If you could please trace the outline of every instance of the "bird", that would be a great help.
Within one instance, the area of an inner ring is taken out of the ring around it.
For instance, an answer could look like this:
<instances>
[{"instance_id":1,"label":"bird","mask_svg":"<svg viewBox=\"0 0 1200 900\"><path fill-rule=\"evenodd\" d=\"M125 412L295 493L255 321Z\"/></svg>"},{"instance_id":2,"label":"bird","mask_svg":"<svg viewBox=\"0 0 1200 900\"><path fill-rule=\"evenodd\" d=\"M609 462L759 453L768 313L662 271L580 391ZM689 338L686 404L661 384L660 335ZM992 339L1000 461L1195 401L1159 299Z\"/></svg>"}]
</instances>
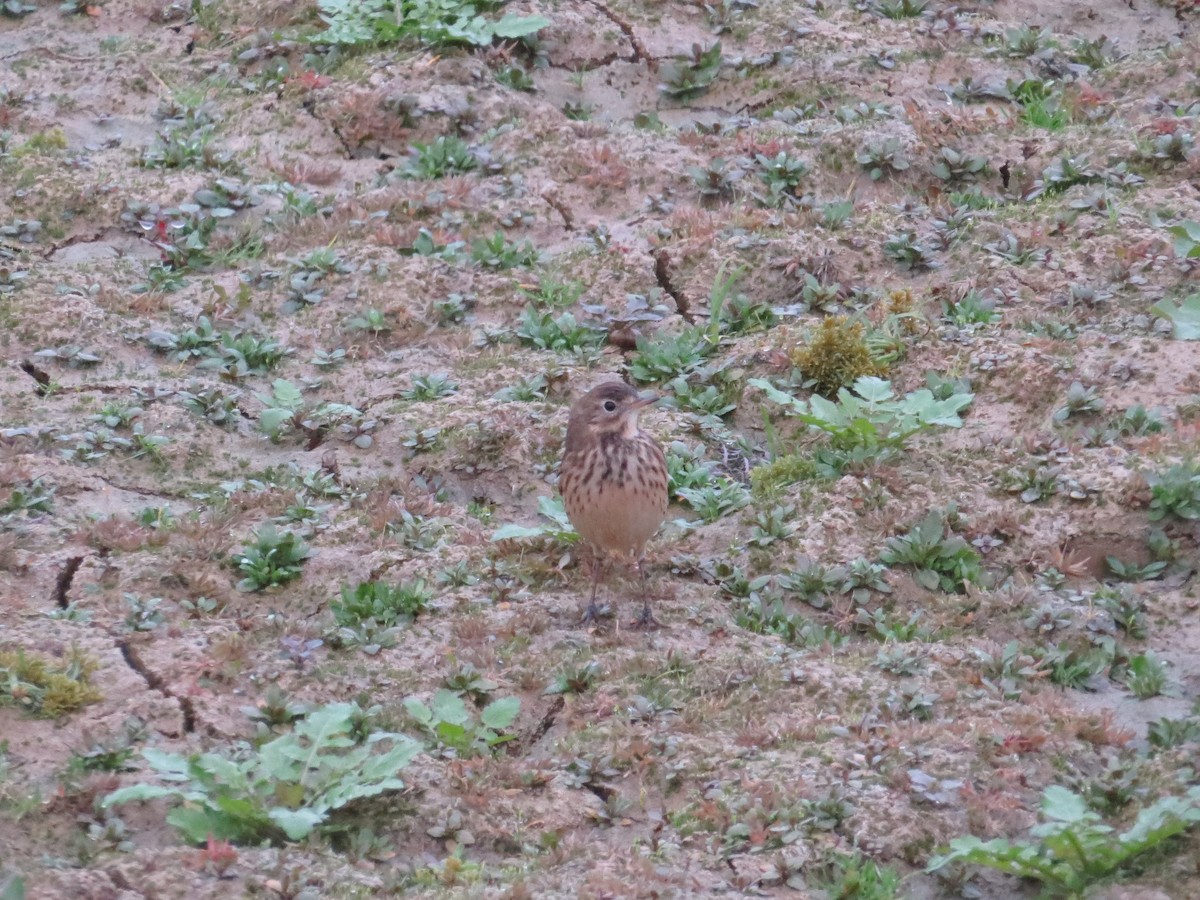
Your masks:
<instances>
[{"instance_id":1,"label":"bird","mask_svg":"<svg viewBox=\"0 0 1200 900\"><path fill-rule=\"evenodd\" d=\"M571 407L560 471L560 488L567 516L578 533L595 550L590 601L580 624L592 623L602 614L595 601L606 555L617 554L635 559L641 580L643 607L634 627L659 627L650 609L643 558L646 542L656 533L666 516L668 505L668 473L664 452L656 439L638 426L639 413L661 398L653 394L643 395L622 381L605 381L584 394Z\"/></svg>"}]
</instances>

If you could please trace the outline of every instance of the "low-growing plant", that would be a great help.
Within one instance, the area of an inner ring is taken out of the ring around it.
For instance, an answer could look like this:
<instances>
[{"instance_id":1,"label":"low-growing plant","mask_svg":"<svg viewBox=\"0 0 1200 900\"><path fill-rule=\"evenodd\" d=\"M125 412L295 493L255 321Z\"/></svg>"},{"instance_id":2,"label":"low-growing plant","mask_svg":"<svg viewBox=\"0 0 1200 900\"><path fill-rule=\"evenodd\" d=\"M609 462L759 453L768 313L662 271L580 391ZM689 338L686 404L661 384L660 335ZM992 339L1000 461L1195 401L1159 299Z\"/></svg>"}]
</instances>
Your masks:
<instances>
[{"instance_id":1,"label":"low-growing plant","mask_svg":"<svg viewBox=\"0 0 1200 900\"><path fill-rule=\"evenodd\" d=\"M493 533L491 541L546 539L559 544L571 544L579 541L579 536L570 523L561 499L542 496L538 502L538 511L546 523L533 526L527 526L512 524L502 526Z\"/></svg>"},{"instance_id":2,"label":"low-growing plant","mask_svg":"<svg viewBox=\"0 0 1200 900\"><path fill-rule=\"evenodd\" d=\"M64 660L57 660L19 648L15 650L0 650L0 703L17 706L37 716L48 718L58 718L102 699L99 689L91 683L91 677L99 666L96 660L74 647Z\"/></svg>"},{"instance_id":3,"label":"low-growing plant","mask_svg":"<svg viewBox=\"0 0 1200 900\"><path fill-rule=\"evenodd\" d=\"M52 502L56 488L46 483L41 476L33 479L20 481L10 486L6 497L0 492L0 516L18 513L23 513L28 516L51 512Z\"/></svg>"},{"instance_id":4,"label":"low-growing plant","mask_svg":"<svg viewBox=\"0 0 1200 900\"><path fill-rule=\"evenodd\" d=\"M952 863L975 864L1038 881L1058 894L1078 897L1090 885L1111 877L1143 854L1163 848L1166 842L1200 822L1200 786L1194 786L1185 795L1165 797L1140 810L1129 828L1120 832L1087 806L1082 797L1059 785L1052 785L1043 792L1041 805L1042 823L1030 829L1030 840L1013 842L1006 839L983 841L974 836L960 837L951 842L947 853L933 857L926 871L937 871Z\"/></svg>"},{"instance_id":5,"label":"low-growing plant","mask_svg":"<svg viewBox=\"0 0 1200 900\"><path fill-rule=\"evenodd\" d=\"M685 102L706 93L719 74L723 60L721 44L719 41L705 50L700 44L693 44L690 55L677 58L663 68L663 81L659 86L659 91L669 98Z\"/></svg>"},{"instance_id":6,"label":"low-growing plant","mask_svg":"<svg viewBox=\"0 0 1200 900\"><path fill-rule=\"evenodd\" d=\"M527 306L521 313L516 329L516 335L522 343L536 348L558 352L571 353L598 349L604 344L606 337L605 331L596 326L578 322L572 312L563 312L556 316L549 312L538 312L531 306Z\"/></svg>"},{"instance_id":7,"label":"low-growing plant","mask_svg":"<svg viewBox=\"0 0 1200 900\"><path fill-rule=\"evenodd\" d=\"M856 160L868 173L872 180L881 180L885 175L899 173L907 170L911 165L902 143L896 138L890 137L879 141L874 141L863 145L856 154Z\"/></svg>"},{"instance_id":8,"label":"low-growing plant","mask_svg":"<svg viewBox=\"0 0 1200 900\"><path fill-rule=\"evenodd\" d=\"M699 514L701 523L711 524L720 518L749 504L751 498L748 490L740 483L724 476L717 476L701 487L678 489L675 494Z\"/></svg>"},{"instance_id":9,"label":"low-growing plant","mask_svg":"<svg viewBox=\"0 0 1200 900\"><path fill-rule=\"evenodd\" d=\"M404 701L405 708L411 718L440 745L445 754L462 758L489 754L500 745L516 738L516 734L508 730L520 711L520 700L515 697L500 698L487 705L476 715L467 705L462 697L450 690L442 689L435 694L428 705L416 698L410 697Z\"/></svg>"},{"instance_id":10,"label":"low-growing plant","mask_svg":"<svg viewBox=\"0 0 1200 900\"><path fill-rule=\"evenodd\" d=\"M457 383L452 380L449 375L442 373L435 373L426 375L414 375L411 379L411 386L400 391L400 397L405 400L416 402L428 402L456 393L458 389Z\"/></svg>"},{"instance_id":11,"label":"low-growing plant","mask_svg":"<svg viewBox=\"0 0 1200 900\"><path fill-rule=\"evenodd\" d=\"M1151 650L1131 658L1127 665L1125 675L1125 686L1139 699L1147 699L1163 694L1168 685L1168 677L1165 663Z\"/></svg>"},{"instance_id":12,"label":"low-growing plant","mask_svg":"<svg viewBox=\"0 0 1200 900\"><path fill-rule=\"evenodd\" d=\"M872 377L856 379L852 390L844 388L839 390L836 403L816 394L807 401L798 400L762 379L752 379L748 384L763 390L769 400L784 406L788 415L798 418L812 429L826 433L836 449L847 450L861 448L875 454L901 449L910 437L935 427L962 427L961 412L974 401L972 393L955 394L944 400L935 399L931 391L923 388L896 399L888 381Z\"/></svg>"},{"instance_id":13,"label":"low-growing plant","mask_svg":"<svg viewBox=\"0 0 1200 900\"><path fill-rule=\"evenodd\" d=\"M368 619L373 619L385 627L410 623L427 609L433 594L422 579L394 585L379 581L361 582L352 589L347 585L342 588L340 601L336 600L330 603L330 609L338 626L353 627Z\"/></svg>"},{"instance_id":14,"label":"low-growing plant","mask_svg":"<svg viewBox=\"0 0 1200 900\"><path fill-rule=\"evenodd\" d=\"M529 37L550 24L550 20L541 16L521 16L506 14L498 20L484 16L503 4L487 0L319 0L319 13L328 28L308 38L314 43L369 46L375 44L412 40L427 46L454 45L489 47L498 39L511 40Z\"/></svg>"},{"instance_id":15,"label":"low-growing plant","mask_svg":"<svg viewBox=\"0 0 1200 900\"><path fill-rule=\"evenodd\" d=\"M301 564L311 556L311 551L302 539L290 531L279 532L271 523L262 526L254 535L254 539L231 557L231 564L246 576L236 585L240 591L255 592L286 583L301 576Z\"/></svg>"},{"instance_id":16,"label":"low-growing plant","mask_svg":"<svg viewBox=\"0 0 1200 900\"><path fill-rule=\"evenodd\" d=\"M368 713L352 703L331 703L308 712L290 733L279 736L240 758L209 752L186 757L148 748L141 754L168 785L145 783L121 788L107 795L100 805L105 809L130 802L169 798L183 802L168 813L167 820L190 843L201 844L211 837L242 844L281 843L342 830L335 817L339 811L361 800L404 789L406 783L398 776L421 752L421 743L405 735L370 729Z\"/></svg>"},{"instance_id":17,"label":"low-growing plant","mask_svg":"<svg viewBox=\"0 0 1200 900\"><path fill-rule=\"evenodd\" d=\"M532 267L540 261L540 254L530 241L526 240L521 244L508 241L503 232L498 231L489 237L476 238L472 243L470 253L473 261L487 269L506 270L519 267Z\"/></svg>"},{"instance_id":18,"label":"low-growing plant","mask_svg":"<svg viewBox=\"0 0 1200 900\"><path fill-rule=\"evenodd\" d=\"M1191 459L1174 465L1164 470L1146 475L1151 491L1149 518L1156 521L1171 515L1186 520L1200 519L1200 465Z\"/></svg>"},{"instance_id":19,"label":"low-growing plant","mask_svg":"<svg viewBox=\"0 0 1200 900\"><path fill-rule=\"evenodd\" d=\"M900 269L906 271L916 271L934 268L934 259L929 248L919 240L915 232L910 231L892 235L883 245L884 255Z\"/></svg>"},{"instance_id":20,"label":"low-growing plant","mask_svg":"<svg viewBox=\"0 0 1200 900\"><path fill-rule=\"evenodd\" d=\"M865 326L861 321L843 316L829 316L824 319L818 329L803 345L793 349L789 355L793 364L799 368L805 379L805 386L810 386L817 393L826 397L866 376L882 375L884 367L872 358L866 339Z\"/></svg>"},{"instance_id":21,"label":"low-growing plant","mask_svg":"<svg viewBox=\"0 0 1200 900\"><path fill-rule=\"evenodd\" d=\"M411 148L411 154L408 163L399 171L408 178L423 179L433 179L470 172L478 167L478 161L468 145L458 137L442 135L428 144L414 143Z\"/></svg>"},{"instance_id":22,"label":"low-growing plant","mask_svg":"<svg viewBox=\"0 0 1200 900\"><path fill-rule=\"evenodd\" d=\"M933 510L906 534L890 538L879 558L885 564L912 567L916 581L928 589L949 592L963 592L968 584L981 584L984 575L979 552L963 538L948 531L943 513Z\"/></svg>"},{"instance_id":23,"label":"low-growing plant","mask_svg":"<svg viewBox=\"0 0 1200 900\"><path fill-rule=\"evenodd\" d=\"M1098 394L1095 387L1083 385L1080 381L1075 381L1069 387L1064 401L1064 405L1055 411L1052 418L1057 422L1065 422L1070 416L1100 413L1104 408L1104 403Z\"/></svg>"}]
</instances>

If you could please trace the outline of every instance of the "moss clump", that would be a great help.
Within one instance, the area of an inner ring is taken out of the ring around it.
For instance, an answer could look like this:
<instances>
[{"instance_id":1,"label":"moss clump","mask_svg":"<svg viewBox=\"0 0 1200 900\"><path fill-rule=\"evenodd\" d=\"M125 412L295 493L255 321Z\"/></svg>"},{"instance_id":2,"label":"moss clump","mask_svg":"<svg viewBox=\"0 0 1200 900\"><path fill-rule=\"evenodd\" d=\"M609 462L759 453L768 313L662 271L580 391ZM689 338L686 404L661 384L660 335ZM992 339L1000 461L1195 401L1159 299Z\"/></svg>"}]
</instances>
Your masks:
<instances>
[{"instance_id":1,"label":"moss clump","mask_svg":"<svg viewBox=\"0 0 1200 900\"><path fill-rule=\"evenodd\" d=\"M919 329L918 321L920 317L916 310L916 305L911 290L907 289L891 291L884 307L887 315L896 317L904 334L913 335L917 333Z\"/></svg>"},{"instance_id":2,"label":"moss clump","mask_svg":"<svg viewBox=\"0 0 1200 900\"><path fill-rule=\"evenodd\" d=\"M26 654L24 650L0 651L0 702L11 702L37 715L56 718L100 700L103 696L88 680L97 667L96 661L74 648L66 661L59 662L31 654Z\"/></svg>"},{"instance_id":3,"label":"moss clump","mask_svg":"<svg viewBox=\"0 0 1200 900\"><path fill-rule=\"evenodd\" d=\"M851 384L860 377L885 374L886 368L873 360L866 341L864 325L860 322L842 316L826 318L806 346L794 349L791 354L791 360L813 384L813 390L822 396L833 397L839 388Z\"/></svg>"},{"instance_id":4,"label":"moss clump","mask_svg":"<svg viewBox=\"0 0 1200 900\"><path fill-rule=\"evenodd\" d=\"M790 455L777 458L769 463L753 468L750 473L752 495L756 502L770 502L778 498L785 487L797 482L817 477L817 466L810 456Z\"/></svg>"}]
</instances>

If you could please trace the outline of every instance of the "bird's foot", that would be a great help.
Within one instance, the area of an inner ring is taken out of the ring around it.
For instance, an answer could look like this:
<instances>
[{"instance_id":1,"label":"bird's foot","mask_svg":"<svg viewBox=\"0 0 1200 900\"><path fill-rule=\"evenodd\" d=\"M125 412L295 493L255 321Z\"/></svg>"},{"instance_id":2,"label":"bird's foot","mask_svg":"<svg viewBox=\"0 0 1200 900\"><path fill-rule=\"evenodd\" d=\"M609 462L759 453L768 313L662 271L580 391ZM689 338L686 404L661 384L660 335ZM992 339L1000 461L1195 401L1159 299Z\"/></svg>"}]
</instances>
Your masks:
<instances>
[{"instance_id":1,"label":"bird's foot","mask_svg":"<svg viewBox=\"0 0 1200 900\"><path fill-rule=\"evenodd\" d=\"M612 618L613 614L612 607L608 604L598 604L592 601L587 607L583 615L577 623L580 626L598 624L601 619L606 618Z\"/></svg>"},{"instance_id":2,"label":"bird's foot","mask_svg":"<svg viewBox=\"0 0 1200 900\"><path fill-rule=\"evenodd\" d=\"M649 603L645 603L639 616L633 622L630 627L639 630L643 629L648 630L653 630L665 627L662 623L655 618L651 610Z\"/></svg>"}]
</instances>

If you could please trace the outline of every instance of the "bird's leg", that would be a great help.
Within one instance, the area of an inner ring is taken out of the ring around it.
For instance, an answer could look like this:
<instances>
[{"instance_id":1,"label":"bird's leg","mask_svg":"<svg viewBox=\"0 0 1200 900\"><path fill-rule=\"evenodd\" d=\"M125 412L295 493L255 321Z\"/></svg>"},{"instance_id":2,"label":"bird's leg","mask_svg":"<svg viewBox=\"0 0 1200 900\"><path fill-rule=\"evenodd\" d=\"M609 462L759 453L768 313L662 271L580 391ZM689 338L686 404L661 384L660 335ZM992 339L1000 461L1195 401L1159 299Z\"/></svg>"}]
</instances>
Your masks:
<instances>
[{"instance_id":1,"label":"bird's leg","mask_svg":"<svg viewBox=\"0 0 1200 900\"><path fill-rule=\"evenodd\" d=\"M590 600L584 614L579 623L581 625L590 624L596 622L605 614L605 610L598 606L596 601L598 588L603 572L603 558L601 553L596 552L593 562L593 576Z\"/></svg>"},{"instance_id":2,"label":"bird's leg","mask_svg":"<svg viewBox=\"0 0 1200 900\"><path fill-rule=\"evenodd\" d=\"M655 629L663 626L653 615L650 605L647 576L644 564L644 557L639 557L636 563L641 583L643 606L641 613L631 626L636 629Z\"/></svg>"}]
</instances>

